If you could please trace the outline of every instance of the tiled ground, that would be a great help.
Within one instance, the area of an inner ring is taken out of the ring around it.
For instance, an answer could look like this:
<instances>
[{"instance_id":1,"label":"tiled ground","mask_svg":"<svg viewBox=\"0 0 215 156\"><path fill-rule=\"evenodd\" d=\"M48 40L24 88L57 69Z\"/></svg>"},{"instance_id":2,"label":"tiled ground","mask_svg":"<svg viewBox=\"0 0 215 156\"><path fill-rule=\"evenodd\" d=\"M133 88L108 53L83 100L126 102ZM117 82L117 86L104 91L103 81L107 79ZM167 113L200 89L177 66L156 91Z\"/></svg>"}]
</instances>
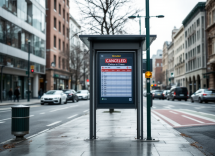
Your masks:
<instances>
[{"instance_id":1,"label":"tiled ground","mask_svg":"<svg viewBox=\"0 0 215 156\"><path fill-rule=\"evenodd\" d=\"M107 156L174 156L201 156L203 155L200 151L193 147L170 126L164 122L158 119L153 115L152 118L152 134L153 138L159 139L159 142L142 142L136 139L136 110L121 110L120 109L121 113L115 113L111 114L107 113L103 113L104 110L97 110L97 133L98 139L93 141L86 140L89 136L89 116L88 114L68 123L39 135L18 145L14 148L0 152L1 156L19 155L30 156L62 156ZM146 126L144 126L144 135L146 138Z\"/></svg>"}]
</instances>

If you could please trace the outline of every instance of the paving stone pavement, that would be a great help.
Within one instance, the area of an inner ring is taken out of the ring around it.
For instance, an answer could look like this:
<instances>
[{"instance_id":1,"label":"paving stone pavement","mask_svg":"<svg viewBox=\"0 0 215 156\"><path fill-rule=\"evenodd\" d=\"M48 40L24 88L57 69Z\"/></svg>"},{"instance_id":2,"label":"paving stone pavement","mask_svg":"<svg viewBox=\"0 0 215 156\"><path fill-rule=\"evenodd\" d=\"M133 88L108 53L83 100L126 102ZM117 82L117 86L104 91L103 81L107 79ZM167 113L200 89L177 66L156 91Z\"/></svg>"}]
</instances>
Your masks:
<instances>
[{"instance_id":1,"label":"paving stone pavement","mask_svg":"<svg viewBox=\"0 0 215 156\"><path fill-rule=\"evenodd\" d=\"M194 147L174 129L156 116L152 114L152 137L159 140L159 142L142 142L136 139L136 110L124 110L116 110L122 113L104 113L105 110L97 110L97 133L98 139L92 141L86 140L89 136L89 114L87 114L41 134L15 145L15 148L4 150L0 152L0 156L48 156L96 156L203 156L204 154ZM144 137L146 137L146 123L144 122ZM146 121L145 117L143 121Z\"/></svg>"}]
</instances>

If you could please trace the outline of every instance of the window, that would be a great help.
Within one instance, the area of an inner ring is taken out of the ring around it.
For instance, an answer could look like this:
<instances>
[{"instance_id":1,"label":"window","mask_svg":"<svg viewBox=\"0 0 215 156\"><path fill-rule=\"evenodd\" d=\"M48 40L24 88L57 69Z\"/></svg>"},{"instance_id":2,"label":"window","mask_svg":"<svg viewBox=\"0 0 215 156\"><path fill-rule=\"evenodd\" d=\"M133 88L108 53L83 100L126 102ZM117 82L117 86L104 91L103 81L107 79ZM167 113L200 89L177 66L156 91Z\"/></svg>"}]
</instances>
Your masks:
<instances>
[{"instance_id":1,"label":"window","mask_svg":"<svg viewBox=\"0 0 215 156\"><path fill-rule=\"evenodd\" d=\"M69 38L69 29L67 27L67 38Z\"/></svg>"},{"instance_id":2,"label":"window","mask_svg":"<svg viewBox=\"0 0 215 156\"><path fill-rule=\"evenodd\" d=\"M63 24L63 35L65 35L65 26Z\"/></svg>"},{"instance_id":3,"label":"window","mask_svg":"<svg viewBox=\"0 0 215 156\"><path fill-rule=\"evenodd\" d=\"M61 22L59 22L59 32L61 32Z\"/></svg>"},{"instance_id":4,"label":"window","mask_svg":"<svg viewBox=\"0 0 215 156\"><path fill-rule=\"evenodd\" d=\"M159 63L157 63L157 67L159 67Z\"/></svg>"},{"instance_id":5,"label":"window","mask_svg":"<svg viewBox=\"0 0 215 156\"><path fill-rule=\"evenodd\" d=\"M161 64L161 68L163 66L162 62Z\"/></svg>"},{"instance_id":6,"label":"window","mask_svg":"<svg viewBox=\"0 0 215 156\"><path fill-rule=\"evenodd\" d=\"M56 10L56 0L54 0L54 10Z\"/></svg>"},{"instance_id":7,"label":"window","mask_svg":"<svg viewBox=\"0 0 215 156\"><path fill-rule=\"evenodd\" d=\"M61 50L61 39L59 39L59 50Z\"/></svg>"},{"instance_id":8,"label":"window","mask_svg":"<svg viewBox=\"0 0 215 156\"><path fill-rule=\"evenodd\" d=\"M59 57L59 65L58 63L60 69L61 67L61 57Z\"/></svg>"},{"instance_id":9,"label":"window","mask_svg":"<svg viewBox=\"0 0 215 156\"><path fill-rule=\"evenodd\" d=\"M65 43L63 41L63 52L65 52Z\"/></svg>"},{"instance_id":10,"label":"window","mask_svg":"<svg viewBox=\"0 0 215 156\"><path fill-rule=\"evenodd\" d=\"M63 9L63 19L65 19L65 9Z\"/></svg>"},{"instance_id":11,"label":"window","mask_svg":"<svg viewBox=\"0 0 215 156\"><path fill-rule=\"evenodd\" d=\"M69 22L69 13L67 13L67 22Z\"/></svg>"},{"instance_id":12,"label":"window","mask_svg":"<svg viewBox=\"0 0 215 156\"><path fill-rule=\"evenodd\" d=\"M61 15L61 5L59 3L59 15Z\"/></svg>"},{"instance_id":13,"label":"window","mask_svg":"<svg viewBox=\"0 0 215 156\"><path fill-rule=\"evenodd\" d=\"M67 0L67 6L69 6L69 0Z\"/></svg>"},{"instance_id":14,"label":"window","mask_svg":"<svg viewBox=\"0 0 215 156\"><path fill-rule=\"evenodd\" d=\"M54 55L54 63L56 67L56 55Z\"/></svg>"},{"instance_id":15,"label":"window","mask_svg":"<svg viewBox=\"0 0 215 156\"><path fill-rule=\"evenodd\" d=\"M215 23L215 8L212 12L213 19L213 23Z\"/></svg>"},{"instance_id":16,"label":"window","mask_svg":"<svg viewBox=\"0 0 215 156\"><path fill-rule=\"evenodd\" d=\"M54 36L54 46L56 49L56 36Z\"/></svg>"},{"instance_id":17,"label":"window","mask_svg":"<svg viewBox=\"0 0 215 156\"><path fill-rule=\"evenodd\" d=\"M197 27L198 27L200 23L199 18L197 21Z\"/></svg>"},{"instance_id":18,"label":"window","mask_svg":"<svg viewBox=\"0 0 215 156\"><path fill-rule=\"evenodd\" d=\"M62 59L62 64L64 70L65 68L65 59Z\"/></svg>"},{"instance_id":19,"label":"window","mask_svg":"<svg viewBox=\"0 0 215 156\"><path fill-rule=\"evenodd\" d=\"M68 43L66 47L67 49L65 50L69 51L69 47Z\"/></svg>"},{"instance_id":20,"label":"window","mask_svg":"<svg viewBox=\"0 0 215 156\"><path fill-rule=\"evenodd\" d=\"M200 53L200 44L197 48L197 53Z\"/></svg>"},{"instance_id":21,"label":"window","mask_svg":"<svg viewBox=\"0 0 215 156\"><path fill-rule=\"evenodd\" d=\"M56 28L56 18L54 18L54 28Z\"/></svg>"}]
</instances>

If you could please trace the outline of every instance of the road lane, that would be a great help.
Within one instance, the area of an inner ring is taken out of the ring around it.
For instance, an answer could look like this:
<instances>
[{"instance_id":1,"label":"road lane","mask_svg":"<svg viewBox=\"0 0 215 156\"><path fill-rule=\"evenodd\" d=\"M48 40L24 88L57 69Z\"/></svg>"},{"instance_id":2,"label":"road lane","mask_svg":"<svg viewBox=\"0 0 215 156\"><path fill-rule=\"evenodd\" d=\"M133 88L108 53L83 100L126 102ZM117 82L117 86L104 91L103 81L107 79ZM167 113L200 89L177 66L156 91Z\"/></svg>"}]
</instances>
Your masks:
<instances>
[{"instance_id":1,"label":"road lane","mask_svg":"<svg viewBox=\"0 0 215 156\"><path fill-rule=\"evenodd\" d=\"M87 111L89 108L89 100L82 100L76 103L70 102L66 103L68 104L60 105L46 105L48 104L42 105L39 104L35 105L30 105L30 134L29 134L25 136L26 138L30 136L38 133L44 130L53 128L59 125L78 117L82 115L86 115ZM0 112L0 143L10 139L15 138L15 136L11 135L11 106L0 106L0 110L5 110L9 111L7 112L1 113L1 111ZM60 122L57 121L62 121Z\"/></svg>"}]
</instances>

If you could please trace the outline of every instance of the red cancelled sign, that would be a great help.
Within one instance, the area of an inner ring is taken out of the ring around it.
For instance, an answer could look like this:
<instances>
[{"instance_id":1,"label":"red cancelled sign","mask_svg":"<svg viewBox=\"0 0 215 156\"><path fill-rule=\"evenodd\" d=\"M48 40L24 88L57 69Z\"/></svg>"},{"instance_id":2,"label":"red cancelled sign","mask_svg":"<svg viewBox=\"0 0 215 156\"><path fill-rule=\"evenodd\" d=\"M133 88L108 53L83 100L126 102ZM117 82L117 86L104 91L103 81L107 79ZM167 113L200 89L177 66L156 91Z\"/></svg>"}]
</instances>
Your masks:
<instances>
[{"instance_id":1,"label":"red cancelled sign","mask_svg":"<svg viewBox=\"0 0 215 156\"><path fill-rule=\"evenodd\" d=\"M127 63L127 59L121 58L119 59L105 59L105 63Z\"/></svg>"}]
</instances>

